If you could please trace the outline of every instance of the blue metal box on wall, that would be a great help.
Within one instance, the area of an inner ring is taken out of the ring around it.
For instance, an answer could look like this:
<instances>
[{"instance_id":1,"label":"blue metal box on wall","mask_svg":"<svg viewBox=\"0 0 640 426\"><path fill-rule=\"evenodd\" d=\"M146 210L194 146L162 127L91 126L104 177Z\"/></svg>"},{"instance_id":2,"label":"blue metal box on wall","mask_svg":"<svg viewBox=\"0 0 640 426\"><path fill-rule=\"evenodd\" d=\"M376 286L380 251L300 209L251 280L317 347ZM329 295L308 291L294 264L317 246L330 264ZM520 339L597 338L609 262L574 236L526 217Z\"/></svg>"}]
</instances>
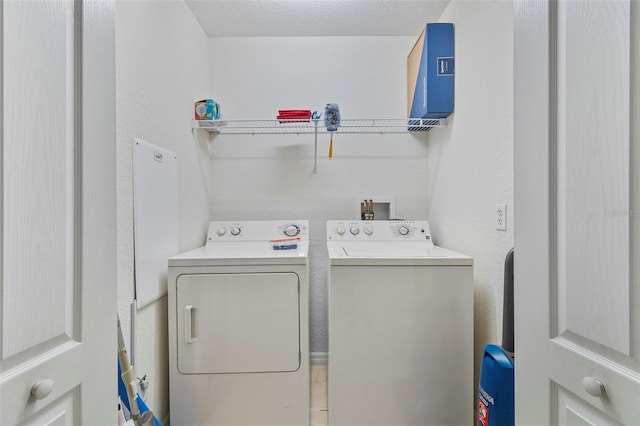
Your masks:
<instances>
[{"instance_id":1,"label":"blue metal box on wall","mask_svg":"<svg viewBox=\"0 0 640 426\"><path fill-rule=\"evenodd\" d=\"M428 23L422 32L407 58L408 77L407 81L408 87L408 118L445 118L453 112L454 104L454 25L450 23Z\"/></svg>"}]
</instances>

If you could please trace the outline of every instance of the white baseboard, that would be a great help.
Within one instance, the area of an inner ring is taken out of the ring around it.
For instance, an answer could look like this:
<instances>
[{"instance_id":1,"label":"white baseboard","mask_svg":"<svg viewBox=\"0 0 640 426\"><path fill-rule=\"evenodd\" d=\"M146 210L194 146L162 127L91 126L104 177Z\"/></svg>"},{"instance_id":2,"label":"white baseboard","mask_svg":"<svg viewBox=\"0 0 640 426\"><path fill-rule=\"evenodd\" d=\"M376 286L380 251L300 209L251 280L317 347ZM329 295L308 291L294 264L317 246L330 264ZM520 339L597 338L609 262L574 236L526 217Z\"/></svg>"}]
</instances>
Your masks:
<instances>
[{"instance_id":1,"label":"white baseboard","mask_svg":"<svg viewBox=\"0 0 640 426\"><path fill-rule=\"evenodd\" d=\"M328 353L326 352L311 352L310 355L310 364L313 365L327 365L328 363Z\"/></svg>"}]
</instances>

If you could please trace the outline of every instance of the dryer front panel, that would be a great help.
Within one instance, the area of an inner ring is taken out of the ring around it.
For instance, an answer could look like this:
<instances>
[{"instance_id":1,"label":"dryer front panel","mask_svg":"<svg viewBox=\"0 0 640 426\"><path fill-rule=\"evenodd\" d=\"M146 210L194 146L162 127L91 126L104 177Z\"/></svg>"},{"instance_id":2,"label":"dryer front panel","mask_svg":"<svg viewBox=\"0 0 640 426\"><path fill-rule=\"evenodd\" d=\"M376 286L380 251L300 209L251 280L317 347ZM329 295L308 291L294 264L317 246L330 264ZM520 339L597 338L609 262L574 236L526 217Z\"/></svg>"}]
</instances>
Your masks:
<instances>
[{"instance_id":1,"label":"dryer front panel","mask_svg":"<svg viewBox=\"0 0 640 426\"><path fill-rule=\"evenodd\" d=\"M299 276L292 272L274 273L188 274L179 276L176 283L177 359L178 371L183 374L245 373L254 372L287 372L297 370L300 366L300 351Z\"/></svg>"}]
</instances>

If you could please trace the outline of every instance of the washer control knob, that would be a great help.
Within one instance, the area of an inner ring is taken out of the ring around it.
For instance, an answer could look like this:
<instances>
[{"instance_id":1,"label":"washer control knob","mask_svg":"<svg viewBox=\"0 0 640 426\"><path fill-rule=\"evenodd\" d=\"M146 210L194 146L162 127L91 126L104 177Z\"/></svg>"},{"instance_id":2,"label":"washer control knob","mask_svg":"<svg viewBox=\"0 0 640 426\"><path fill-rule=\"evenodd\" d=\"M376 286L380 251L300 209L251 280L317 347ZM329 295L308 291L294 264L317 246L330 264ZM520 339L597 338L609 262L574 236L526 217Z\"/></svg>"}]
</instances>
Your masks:
<instances>
[{"instance_id":1,"label":"washer control knob","mask_svg":"<svg viewBox=\"0 0 640 426\"><path fill-rule=\"evenodd\" d=\"M405 226L400 226L398 230L399 234L404 236L409 234L409 229Z\"/></svg>"},{"instance_id":2,"label":"washer control knob","mask_svg":"<svg viewBox=\"0 0 640 426\"><path fill-rule=\"evenodd\" d=\"M300 232L300 230L298 226L296 225L289 225L285 228L284 233L285 235L289 237L293 237L297 236Z\"/></svg>"},{"instance_id":3,"label":"washer control knob","mask_svg":"<svg viewBox=\"0 0 640 426\"><path fill-rule=\"evenodd\" d=\"M368 225L364 227L364 231L366 235L372 235L373 233L373 227L369 225Z\"/></svg>"},{"instance_id":4,"label":"washer control knob","mask_svg":"<svg viewBox=\"0 0 640 426\"><path fill-rule=\"evenodd\" d=\"M226 228L224 226L220 226L217 230L217 234L218 236L222 236L226 234Z\"/></svg>"},{"instance_id":5,"label":"washer control knob","mask_svg":"<svg viewBox=\"0 0 640 426\"><path fill-rule=\"evenodd\" d=\"M336 228L336 232L340 235L344 235L345 231L345 230L344 226L339 226Z\"/></svg>"},{"instance_id":6,"label":"washer control knob","mask_svg":"<svg viewBox=\"0 0 640 426\"><path fill-rule=\"evenodd\" d=\"M360 231L360 228L357 226L352 226L350 229L350 233L355 236L356 235L358 235Z\"/></svg>"},{"instance_id":7,"label":"washer control knob","mask_svg":"<svg viewBox=\"0 0 640 426\"><path fill-rule=\"evenodd\" d=\"M241 232L241 228L237 226L233 226L232 228L231 226L231 234L234 236L238 236Z\"/></svg>"}]
</instances>

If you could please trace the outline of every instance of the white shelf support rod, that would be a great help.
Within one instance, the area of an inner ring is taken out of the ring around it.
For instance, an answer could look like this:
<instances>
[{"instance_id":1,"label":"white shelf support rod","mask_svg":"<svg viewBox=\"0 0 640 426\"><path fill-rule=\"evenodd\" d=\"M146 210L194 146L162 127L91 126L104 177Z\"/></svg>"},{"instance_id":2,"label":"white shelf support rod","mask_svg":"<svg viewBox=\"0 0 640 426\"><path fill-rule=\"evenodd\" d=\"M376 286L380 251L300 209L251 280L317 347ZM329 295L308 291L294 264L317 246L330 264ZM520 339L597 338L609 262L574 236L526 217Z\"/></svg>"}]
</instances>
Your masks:
<instances>
[{"instance_id":1,"label":"white shelf support rod","mask_svg":"<svg viewBox=\"0 0 640 426\"><path fill-rule=\"evenodd\" d=\"M314 119L315 126L315 130L314 135L315 135L314 140L314 166L313 173L316 174L317 172L317 147L318 127L318 119Z\"/></svg>"}]
</instances>

